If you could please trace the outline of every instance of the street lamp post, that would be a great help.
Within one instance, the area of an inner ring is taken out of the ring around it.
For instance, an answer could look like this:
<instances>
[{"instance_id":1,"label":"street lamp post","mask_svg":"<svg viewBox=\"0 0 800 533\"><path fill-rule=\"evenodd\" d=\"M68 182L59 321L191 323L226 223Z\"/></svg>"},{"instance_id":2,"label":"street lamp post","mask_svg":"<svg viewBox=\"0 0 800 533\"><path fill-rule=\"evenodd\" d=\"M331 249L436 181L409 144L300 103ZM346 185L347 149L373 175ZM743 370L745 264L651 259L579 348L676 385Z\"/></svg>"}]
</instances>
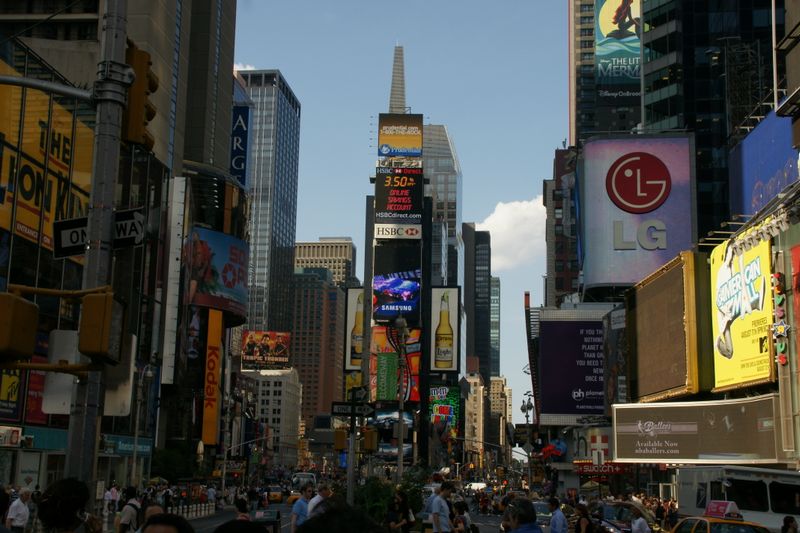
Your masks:
<instances>
[{"instance_id":1,"label":"street lamp post","mask_svg":"<svg viewBox=\"0 0 800 533\"><path fill-rule=\"evenodd\" d=\"M143 391L145 379L152 379L153 375L153 368L150 364L146 364L139 372L136 393L136 409L134 423L133 447L131 473L129 477L131 486L138 487L139 482L137 465L138 447L138 442L140 422L141 411L143 400Z\"/></svg>"},{"instance_id":2,"label":"street lamp post","mask_svg":"<svg viewBox=\"0 0 800 533\"><path fill-rule=\"evenodd\" d=\"M521 407L521 411L525 414L526 424L528 428L528 443L530 447L532 444L532 433L530 423L530 413L533 411L534 407L530 397L528 397L527 400L523 398ZM532 486L532 456L530 452L527 453L528 469L528 481L529 491Z\"/></svg>"}]
</instances>

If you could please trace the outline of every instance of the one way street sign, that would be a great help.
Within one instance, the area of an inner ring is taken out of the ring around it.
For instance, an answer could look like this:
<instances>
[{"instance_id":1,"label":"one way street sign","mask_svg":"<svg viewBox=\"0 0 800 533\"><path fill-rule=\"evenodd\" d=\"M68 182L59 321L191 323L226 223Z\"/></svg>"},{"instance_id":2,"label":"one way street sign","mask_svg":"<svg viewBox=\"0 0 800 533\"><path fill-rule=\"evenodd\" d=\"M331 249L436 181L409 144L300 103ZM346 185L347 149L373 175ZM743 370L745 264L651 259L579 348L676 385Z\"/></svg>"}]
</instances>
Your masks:
<instances>
[{"instance_id":1,"label":"one way street sign","mask_svg":"<svg viewBox=\"0 0 800 533\"><path fill-rule=\"evenodd\" d=\"M343 416L352 416L354 415L367 417L371 415L375 412L374 408L366 404L354 404L343 402L332 402L331 414Z\"/></svg>"},{"instance_id":2,"label":"one way street sign","mask_svg":"<svg viewBox=\"0 0 800 533\"><path fill-rule=\"evenodd\" d=\"M53 223L54 245L54 255L56 259L84 254L86 249L88 217L56 221ZM144 216L142 208L125 210L114 212L114 238L113 245L115 249L130 247L142 244L144 239Z\"/></svg>"}]
</instances>

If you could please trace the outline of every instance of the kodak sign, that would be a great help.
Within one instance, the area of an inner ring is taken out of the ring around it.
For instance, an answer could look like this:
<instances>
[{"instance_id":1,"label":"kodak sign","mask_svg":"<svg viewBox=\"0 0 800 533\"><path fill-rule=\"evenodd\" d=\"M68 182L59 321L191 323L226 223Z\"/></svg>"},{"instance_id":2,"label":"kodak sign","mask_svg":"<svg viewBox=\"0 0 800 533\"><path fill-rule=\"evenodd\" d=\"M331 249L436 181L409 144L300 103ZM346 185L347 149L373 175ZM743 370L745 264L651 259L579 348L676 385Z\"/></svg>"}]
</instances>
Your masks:
<instances>
[{"instance_id":1,"label":"kodak sign","mask_svg":"<svg viewBox=\"0 0 800 533\"><path fill-rule=\"evenodd\" d=\"M222 324L222 312L214 309L208 309L208 332L206 356L204 379L204 398L202 436L202 440L205 445L216 445L218 441L218 434L220 403L221 358Z\"/></svg>"}]
</instances>

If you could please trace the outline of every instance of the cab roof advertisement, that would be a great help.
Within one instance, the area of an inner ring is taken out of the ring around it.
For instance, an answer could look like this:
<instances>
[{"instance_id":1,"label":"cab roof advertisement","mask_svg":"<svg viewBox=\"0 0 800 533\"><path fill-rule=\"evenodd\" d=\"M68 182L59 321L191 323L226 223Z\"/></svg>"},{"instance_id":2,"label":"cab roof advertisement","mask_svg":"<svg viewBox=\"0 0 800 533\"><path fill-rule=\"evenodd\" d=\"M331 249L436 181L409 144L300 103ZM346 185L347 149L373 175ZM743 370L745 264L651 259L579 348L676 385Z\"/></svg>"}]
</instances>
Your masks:
<instances>
[{"instance_id":1,"label":"cab roof advertisement","mask_svg":"<svg viewBox=\"0 0 800 533\"><path fill-rule=\"evenodd\" d=\"M423 114L380 114L379 119L378 144L378 157L422 157L423 121Z\"/></svg>"},{"instance_id":2,"label":"cab roof advertisement","mask_svg":"<svg viewBox=\"0 0 800 533\"><path fill-rule=\"evenodd\" d=\"M226 311L240 317L245 317L248 301L247 280L249 248L245 242L229 235L199 227L194 227L185 245L186 260L189 270L189 287L187 297L190 304Z\"/></svg>"},{"instance_id":3,"label":"cab roof advertisement","mask_svg":"<svg viewBox=\"0 0 800 533\"><path fill-rule=\"evenodd\" d=\"M774 394L734 400L681 402L614 405L613 410L614 462L643 463L744 464L771 463L778 461L779 421L775 419L778 407L778 396Z\"/></svg>"},{"instance_id":4,"label":"cab roof advertisement","mask_svg":"<svg viewBox=\"0 0 800 533\"><path fill-rule=\"evenodd\" d=\"M729 240L714 248L711 254L711 299L715 381L715 391L726 390L770 381L774 378L773 357L770 337L773 324L773 304L771 288L771 249L769 241L759 240L757 245L746 249L742 247L738 256Z\"/></svg>"},{"instance_id":5,"label":"cab roof advertisement","mask_svg":"<svg viewBox=\"0 0 800 533\"><path fill-rule=\"evenodd\" d=\"M586 287L635 284L683 251L692 247L695 213L693 196L692 139L686 136L628 136L624 138L596 137L586 142L579 166L579 172L584 282Z\"/></svg>"}]
</instances>

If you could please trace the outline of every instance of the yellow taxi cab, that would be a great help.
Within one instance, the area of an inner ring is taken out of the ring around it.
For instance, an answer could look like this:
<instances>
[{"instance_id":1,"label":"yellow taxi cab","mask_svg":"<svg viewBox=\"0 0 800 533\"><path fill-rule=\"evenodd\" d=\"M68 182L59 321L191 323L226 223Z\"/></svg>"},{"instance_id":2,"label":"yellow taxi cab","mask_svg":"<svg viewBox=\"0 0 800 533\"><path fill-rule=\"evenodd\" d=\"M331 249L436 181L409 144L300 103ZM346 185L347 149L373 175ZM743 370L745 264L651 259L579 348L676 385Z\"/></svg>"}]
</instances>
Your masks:
<instances>
[{"instance_id":1,"label":"yellow taxi cab","mask_svg":"<svg viewBox=\"0 0 800 533\"><path fill-rule=\"evenodd\" d=\"M296 490L292 490L290 494L287 499L287 504L291 506L292 505L302 496L300 492Z\"/></svg>"},{"instance_id":2,"label":"yellow taxi cab","mask_svg":"<svg viewBox=\"0 0 800 533\"><path fill-rule=\"evenodd\" d=\"M672 533L769 533L769 529L758 523L745 521L742 516L735 502L731 501L712 500L708 504L703 516L689 517L680 520L672 530Z\"/></svg>"},{"instance_id":3,"label":"yellow taxi cab","mask_svg":"<svg viewBox=\"0 0 800 533\"><path fill-rule=\"evenodd\" d=\"M269 503L281 503L283 499L283 489L279 486L269 486L267 493Z\"/></svg>"}]
</instances>

